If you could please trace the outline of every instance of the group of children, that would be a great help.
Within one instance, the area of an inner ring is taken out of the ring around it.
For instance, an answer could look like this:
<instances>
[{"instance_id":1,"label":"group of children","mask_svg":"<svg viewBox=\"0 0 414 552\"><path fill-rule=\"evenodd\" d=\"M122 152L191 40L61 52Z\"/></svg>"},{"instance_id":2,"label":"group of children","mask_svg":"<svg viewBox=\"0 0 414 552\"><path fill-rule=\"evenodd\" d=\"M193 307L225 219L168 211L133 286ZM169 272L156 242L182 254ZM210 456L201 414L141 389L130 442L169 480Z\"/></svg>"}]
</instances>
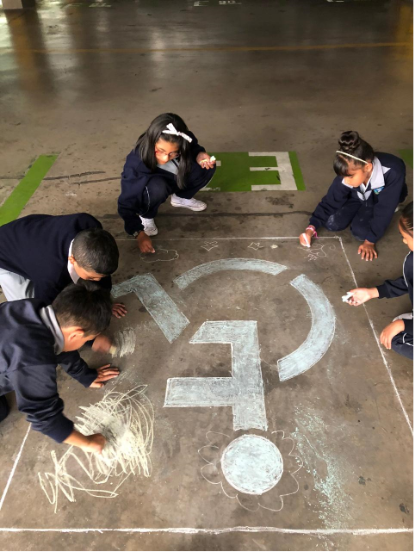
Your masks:
<instances>
[{"instance_id":1,"label":"group of children","mask_svg":"<svg viewBox=\"0 0 414 552\"><path fill-rule=\"evenodd\" d=\"M56 372L58 364L85 387L100 388L120 372L109 364L92 371L77 351L88 342L94 351L110 352L111 342L104 334L113 315L118 318L127 315L125 305L111 301L111 276L118 268L119 252L115 240L93 216L83 213L62 216L33 215L22 218L0 227L0 284L7 301L0 305L0 422L8 415L9 409L5 394L15 391L18 409L25 413L33 428L61 442L99 453L105 445L105 438L100 434L86 436L75 430L74 423L63 415L63 403L58 394ZM203 211L208 206L193 196L209 183L215 173L215 159L209 156L178 115L167 113L156 118L127 157L122 176L118 210L125 223L125 231L135 238L141 252L150 254L155 251L151 239L158 231L154 220L160 206L171 195L171 206ZM355 132L342 133L334 163L337 176L325 196L318 205L299 240L303 246L310 247L319 227L337 232L351 224L351 231L361 243L358 252L367 261L377 258L376 243L383 235L395 211L407 194L404 163L395 156L376 152ZM402 277L373 288L358 288L350 291L349 305L357 306L375 297L395 297L408 293L412 302L413 278L413 214L411 202L403 211L399 224L401 234L410 251L404 262ZM381 344L413 359L413 328L412 313L396 318L381 334Z\"/></svg>"}]
</instances>

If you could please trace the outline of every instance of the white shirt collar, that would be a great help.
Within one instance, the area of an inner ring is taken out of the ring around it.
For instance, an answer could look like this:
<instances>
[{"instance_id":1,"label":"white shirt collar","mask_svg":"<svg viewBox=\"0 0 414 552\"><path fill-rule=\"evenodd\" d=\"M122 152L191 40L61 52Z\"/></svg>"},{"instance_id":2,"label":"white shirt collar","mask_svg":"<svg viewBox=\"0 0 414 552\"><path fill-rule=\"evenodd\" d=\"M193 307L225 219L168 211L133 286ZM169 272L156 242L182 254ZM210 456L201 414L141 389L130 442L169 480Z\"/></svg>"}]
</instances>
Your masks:
<instances>
[{"instance_id":1,"label":"white shirt collar","mask_svg":"<svg viewBox=\"0 0 414 552\"><path fill-rule=\"evenodd\" d=\"M375 189L380 188L385 186L384 174L386 174L390 169L382 165L376 156L373 161L373 170L369 181L366 186L361 184L361 190L364 194L367 188L368 189L371 183L370 189ZM352 189L353 187L345 183L344 178L341 183L347 187Z\"/></svg>"},{"instance_id":2,"label":"white shirt collar","mask_svg":"<svg viewBox=\"0 0 414 552\"><path fill-rule=\"evenodd\" d=\"M76 271L73 264L68 260L67 269L72 280L75 284L79 281L79 276ZM68 256L69 258L72 254L72 248L74 239L70 244Z\"/></svg>"},{"instance_id":3,"label":"white shirt collar","mask_svg":"<svg viewBox=\"0 0 414 552\"><path fill-rule=\"evenodd\" d=\"M64 337L54 312L52 306L48 306L40 309L39 313L42 320L45 325L51 332L54 338L55 343L54 346L54 351L56 355L60 354L63 350L64 346Z\"/></svg>"}]
</instances>

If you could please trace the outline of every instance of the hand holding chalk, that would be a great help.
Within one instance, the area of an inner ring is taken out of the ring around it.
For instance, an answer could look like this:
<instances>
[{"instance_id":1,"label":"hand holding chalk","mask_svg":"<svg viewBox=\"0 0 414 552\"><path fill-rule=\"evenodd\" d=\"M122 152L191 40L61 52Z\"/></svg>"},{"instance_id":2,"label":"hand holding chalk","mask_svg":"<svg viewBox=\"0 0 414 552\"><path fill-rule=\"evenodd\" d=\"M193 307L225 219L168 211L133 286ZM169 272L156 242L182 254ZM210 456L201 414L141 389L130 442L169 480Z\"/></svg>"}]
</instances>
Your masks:
<instances>
[{"instance_id":1,"label":"hand holding chalk","mask_svg":"<svg viewBox=\"0 0 414 552\"><path fill-rule=\"evenodd\" d=\"M350 293L351 295L347 302L353 306L358 306L370 300L371 299L379 297L379 293L377 288L356 288L348 292L348 296Z\"/></svg>"},{"instance_id":2,"label":"hand holding chalk","mask_svg":"<svg viewBox=\"0 0 414 552\"><path fill-rule=\"evenodd\" d=\"M347 292L347 294L343 296L342 297L342 301L348 303L351 298L353 297L353 293L351 292Z\"/></svg>"}]
</instances>

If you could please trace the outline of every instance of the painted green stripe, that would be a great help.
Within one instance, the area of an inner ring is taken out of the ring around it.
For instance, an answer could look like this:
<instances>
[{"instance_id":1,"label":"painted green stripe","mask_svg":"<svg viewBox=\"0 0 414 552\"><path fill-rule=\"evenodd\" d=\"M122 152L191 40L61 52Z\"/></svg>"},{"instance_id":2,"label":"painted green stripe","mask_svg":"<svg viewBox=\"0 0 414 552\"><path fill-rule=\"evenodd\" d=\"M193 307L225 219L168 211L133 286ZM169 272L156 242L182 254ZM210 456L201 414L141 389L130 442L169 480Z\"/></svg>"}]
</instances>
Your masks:
<instances>
[{"instance_id":1,"label":"painted green stripe","mask_svg":"<svg viewBox=\"0 0 414 552\"><path fill-rule=\"evenodd\" d=\"M294 151L290 151L289 156L297 188L297 190L306 190L305 184L303 178L299 163L296 152Z\"/></svg>"},{"instance_id":2,"label":"painted green stripe","mask_svg":"<svg viewBox=\"0 0 414 552\"><path fill-rule=\"evenodd\" d=\"M26 174L0 208L0 226L12 221L17 218L44 178L54 163L58 156L56 153L55 155L40 155L35 161Z\"/></svg>"},{"instance_id":3,"label":"painted green stripe","mask_svg":"<svg viewBox=\"0 0 414 552\"><path fill-rule=\"evenodd\" d=\"M403 150L398 150L401 157L407 165L408 164L412 169L413 167L413 149L401 149Z\"/></svg>"}]
</instances>

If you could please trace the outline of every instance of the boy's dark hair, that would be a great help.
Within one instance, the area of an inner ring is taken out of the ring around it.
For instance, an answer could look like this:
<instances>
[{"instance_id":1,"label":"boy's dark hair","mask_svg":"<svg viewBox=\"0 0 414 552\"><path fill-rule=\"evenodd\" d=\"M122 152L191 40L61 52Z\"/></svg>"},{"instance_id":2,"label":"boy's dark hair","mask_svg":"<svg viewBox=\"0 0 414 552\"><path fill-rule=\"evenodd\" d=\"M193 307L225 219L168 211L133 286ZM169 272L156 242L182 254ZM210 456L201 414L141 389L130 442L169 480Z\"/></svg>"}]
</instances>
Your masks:
<instances>
[{"instance_id":1,"label":"boy's dark hair","mask_svg":"<svg viewBox=\"0 0 414 552\"><path fill-rule=\"evenodd\" d=\"M191 156L191 144L185 139L180 136L165 134L162 132L167 129L167 125L172 123L177 131L189 134L187 126L181 117L172 113L163 113L154 119L145 133L139 137L136 147L141 158L145 165L154 172L157 167L157 161L155 155L155 145L160 138L167 142L177 144L180 156L178 164L177 184L180 189L185 188L185 175L190 172L192 163Z\"/></svg>"},{"instance_id":2,"label":"boy's dark hair","mask_svg":"<svg viewBox=\"0 0 414 552\"><path fill-rule=\"evenodd\" d=\"M79 279L78 284L71 284L61 291L52 303L52 307L58 322L61 327L77 326L82 328L86 336L99 334L106 330L110 324L112 313L112 303L109 291L101 288L96 283Z\"/></svg>"},{"instance_id":3,"label":"boy's dark hair","mask_svg":"<svg viewBox=\"0 0 414 552\"><path fill-rule=\"evenodd\" d=\"M413 236L413 202L410 202L410 203L406 205L401 214L400 221L401 226L404 231L410 235Z\"/></svg>"},{"instance_id":4,"label":"boy's dark hair","mask_svg":"<svg viewBox=\"0 0 414 552\"><path fill-rule=\"evenodd\" d=\"M87 271L93 271L101 275L109 275L115 272L118 268L119 252L116 242L112 235L108 232L102 229L96 228L80 231L74 239L72 247L72 255L81 268Z\"/></svg>"},{"instance_id":5,"label":"boy's dark hair","mask_svg":"<svg viewBox=\"0 0 414 552\"><path fill-rule=\"evenodd\" d=\"M361 161L373 162L375 155L375 153L371 145L361 138L357 131L345 131L341 136L338 142L340 151L347 153L362 160L360 161L339 153L336 154L333 167L336 174L343 177L349 176L349 169L362 167L366 164Z\"/></svg>"}]
</instances>

